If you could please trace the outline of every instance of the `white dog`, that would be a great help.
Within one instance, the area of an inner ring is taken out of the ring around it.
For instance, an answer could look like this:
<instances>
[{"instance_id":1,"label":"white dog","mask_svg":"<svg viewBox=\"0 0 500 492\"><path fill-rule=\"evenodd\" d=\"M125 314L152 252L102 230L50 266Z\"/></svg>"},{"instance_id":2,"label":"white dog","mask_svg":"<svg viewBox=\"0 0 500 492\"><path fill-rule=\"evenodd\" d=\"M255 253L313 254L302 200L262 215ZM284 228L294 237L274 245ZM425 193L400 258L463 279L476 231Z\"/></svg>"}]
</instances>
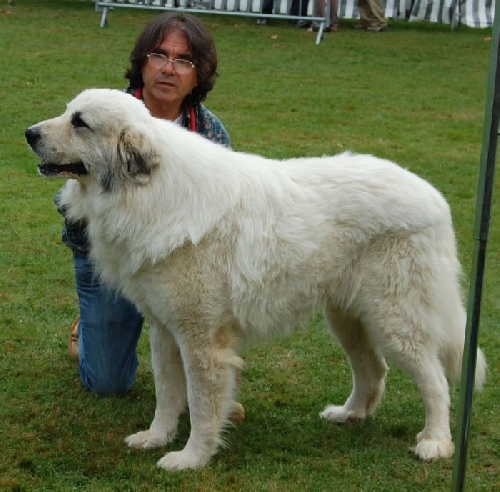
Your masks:
<instances>
[{"instance_id":1,"label":"white dog","mask_svg":"<svg viewBox=\"0 0 500 492\"><path fill-rule=\"evenodd\" d=\"M455 380L460 376L466 317L460 294L458 261L449 207L442 195L428 183L391 162L366 155L343 154L333 157L295 159L279 162L254 155L234 152L166 121L153 118L141 102L118 90L90 89L76 97L61 116L34 125L25 132L29 143L42 160L39 169L43 175L69 178L61 197L73 220L86 219L95 265L103 280L132 300L152 323L151 336L157 407L150 429L127 437L128 446L146 449L165 445L175 438L179 416L188 401L192 431L184 450L167 453L157 464L167 470L205 466L215 453L233 400L235 372L243 366L239 355L243 342L289 332L301 319L323 309L329 328L347 352L353 373L353 391L343 406L327 405L320 417L337 422L362 419L374 413L382 398L387 367L384 358L391 359L409 374L419 389L425 405L425 427L416 437L415 455L425 460L450 457L454 453L449 424L449 393L446 375ZM476 383L479 389L485 377L486 361L479 350Z\"/></svg>"}]
</instances>

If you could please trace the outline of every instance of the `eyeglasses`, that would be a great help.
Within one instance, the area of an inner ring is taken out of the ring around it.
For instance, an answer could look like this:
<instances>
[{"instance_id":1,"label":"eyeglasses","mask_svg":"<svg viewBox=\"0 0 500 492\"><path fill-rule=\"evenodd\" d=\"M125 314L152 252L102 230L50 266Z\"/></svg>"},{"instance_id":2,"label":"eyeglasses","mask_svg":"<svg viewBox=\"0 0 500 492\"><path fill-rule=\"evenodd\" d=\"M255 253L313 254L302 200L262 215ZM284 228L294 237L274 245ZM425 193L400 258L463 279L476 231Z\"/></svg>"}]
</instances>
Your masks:
<instances>
[{"instance_id":1,"label":"eyeglasses","mask_svg":"<svg viewBox=\"0 0 500 492\"><path fill-rule=\"evenodd\" d=\"M181 74L186 74L190 73L195 66L191 61L184 59L179 58L173 60L162 54L153 52L147 54L149 61L154 68L161 69L169 62L171 62L176 73Z\"/></svg>"}]
</instances>

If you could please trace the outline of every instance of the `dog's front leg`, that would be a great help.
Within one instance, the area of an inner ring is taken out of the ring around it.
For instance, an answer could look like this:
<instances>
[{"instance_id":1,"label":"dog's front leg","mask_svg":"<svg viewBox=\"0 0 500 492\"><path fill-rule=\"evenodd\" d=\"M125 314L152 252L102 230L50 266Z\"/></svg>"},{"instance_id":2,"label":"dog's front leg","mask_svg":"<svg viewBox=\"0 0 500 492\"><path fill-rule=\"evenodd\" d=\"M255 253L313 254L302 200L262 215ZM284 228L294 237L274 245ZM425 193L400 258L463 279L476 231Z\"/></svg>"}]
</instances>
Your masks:
<instances>
[{"instance_id":1,"label":"dog's front leg","mask_svg":"<svg viewBox=\"0 0 500 492\"><path fill-rule=\"evenodd\" d=\"M158 462L158 466L167 470L176 470L201 467L207 464L215 453L220 442L220 434L223 426L228 422L227 418L233 408L233 396L235 388L235 371L242 367L242 359L238 357L232 345L231 337L222 336L197 332L196 334L183 337L179 341L187 379L187 391L190 414L191 430L190 436L185 447L182 451L168 453Z\"/></svg>"},{"instance_id":2,"label":"dog's front leg","mask_svg":"<svg viewBox=\"0 0 500 492\"><path fill-rule=\"evenodd\" d=\"M149 429L129 436L125 440L129 447L148 449L162 446L174 440L176 435L179 416L186 408L186 380L179 348L173 336L167 329L152 323L150 330L151 353L155 384L156 398L156 407L154 419Z\"/></svg>"}]
</instances>

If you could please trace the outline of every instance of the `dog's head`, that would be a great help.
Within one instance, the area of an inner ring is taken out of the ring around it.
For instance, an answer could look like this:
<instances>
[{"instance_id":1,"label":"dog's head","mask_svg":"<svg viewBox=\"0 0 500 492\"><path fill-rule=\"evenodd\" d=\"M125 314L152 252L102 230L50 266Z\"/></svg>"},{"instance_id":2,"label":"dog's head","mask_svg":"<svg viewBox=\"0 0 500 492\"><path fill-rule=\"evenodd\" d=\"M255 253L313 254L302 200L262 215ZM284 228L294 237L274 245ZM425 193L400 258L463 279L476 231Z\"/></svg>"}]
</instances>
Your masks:
<instances>
[{"instance_id":1,"label":"dog's head","mask_svg":"<svg viewBox=\"0 0 500 492\"><path fill-rule=\"evenodd\" d=\"M83 92L67 105L67 109L61 116L41 122L28 128L25 133L27 141L33 150L42 160L38 168L41 174L51 177L74 178L84 183L96 182L103 190L111 191L123 180L143 185L149 181L152 170L158 159L148 136L148 125L153 119L142 102L121 91L108 89L90 89Z\"/></svg>"}]
</instances>

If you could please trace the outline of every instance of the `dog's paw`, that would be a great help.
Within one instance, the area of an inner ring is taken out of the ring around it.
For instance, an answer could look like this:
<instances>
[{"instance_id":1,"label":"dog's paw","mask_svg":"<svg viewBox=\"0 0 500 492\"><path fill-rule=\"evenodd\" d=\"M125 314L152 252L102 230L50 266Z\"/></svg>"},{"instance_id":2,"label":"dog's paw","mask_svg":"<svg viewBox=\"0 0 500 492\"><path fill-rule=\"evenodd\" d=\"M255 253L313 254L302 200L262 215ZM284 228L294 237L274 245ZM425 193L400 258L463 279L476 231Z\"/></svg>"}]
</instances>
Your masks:
<instances>
[{"instance_id":1,"label":"dog's paw","mask_svg":"<svg viewBox=\"0 0 500 492\"><path fill-rule=\"evenodd\" d=\"M163 435L159 435L154 433L150 430L146 430L131 435L125 438L125 442L129 447L143 449L151 449L164 446L173 440L175 436Z\"/></svg>"},{"instance_id":2,"label":"dog's paw","mask_svg":"<svg viewBox=\"0 0 500 492\"><path fill-rule=\"evenodd\" d=\"M344 406L340 406L330 405L325 408L320 414L321 418L339 423L343 423L354 422L366 419L366 412L352 409L348 409Z\"/></svg>"},{"instance_id":3,"label":"dog's paw","mask_svg":"<svg viewBox=\"0 0 500 492\"><path fill-rule=\"evenodd\" d=\"M167 470L179 470L199 468L205 466L209 462L209 458L204 458L194 453L183 450L181 451L168 453L158 461L157 466L160 468Z\"/></svg>"},{"instance_id":4,"label":"dog's paw","mask_svg":"<svg viewBox=\"0 0 500 492\"><path fill-rule=\"evenodd\" d=\"M422 438L415 447L410 449L416 454L418 458L424 461L430 461L442 458L450 458L454 452L454 445L451 439L434 440Z\"/></svg>"}]
</instances>

